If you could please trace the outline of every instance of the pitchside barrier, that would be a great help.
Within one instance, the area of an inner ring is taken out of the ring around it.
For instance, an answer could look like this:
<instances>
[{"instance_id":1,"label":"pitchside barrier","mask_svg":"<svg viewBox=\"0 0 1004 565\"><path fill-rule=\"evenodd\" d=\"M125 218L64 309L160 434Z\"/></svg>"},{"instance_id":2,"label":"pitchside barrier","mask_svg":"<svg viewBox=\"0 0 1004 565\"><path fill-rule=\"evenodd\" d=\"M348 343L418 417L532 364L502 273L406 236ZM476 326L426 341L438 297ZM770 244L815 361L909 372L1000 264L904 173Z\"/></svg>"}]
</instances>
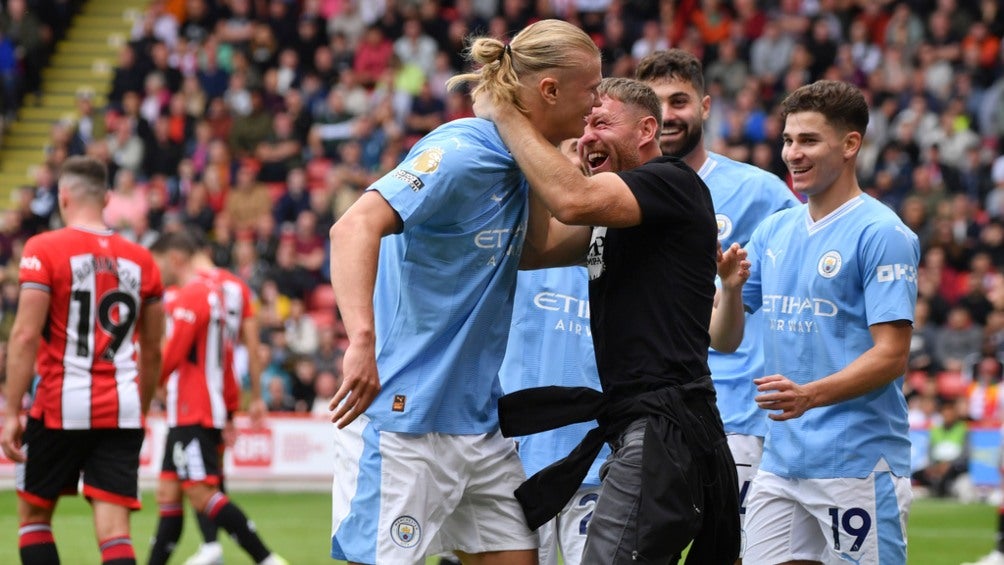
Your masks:
<instances>
[{"instance_id":1,"label":"pitchside barrier","mask_svg":"<svg viewBox=\"0 0 1004 565\"><path fill-rule=\"evenodd\" d=\"M253 427L246 416L236 417L237 438L233 446L227 449L224 458L225 475L228 486L238 490L328 490L331 484L334 454L331 436L334 425L324 418L305 416L279 416L271 415L261 427ZM1000 483L1000 462L1001 432L999 427L971 426L969 434L970 459L969 470L973 484L982 487L997 487ZM167 426L163 417L150 417L147 422L146 437L141 454L141 483L148 487L155 484L162 460ZM914 470L922 469L928 462L929 432L925 429L913 429L911 433L912 447L912 466ZM0 453L0 488L11 488L14 480L14 464Z\"/></svg>"},{"instance_id":2,"label":"pitchside barrier","mask_svg":"<svg viewBox=\"0 0 1004 565\"><path fill-rule=\"evenodd\" d=\"M226 450L224 458L224 473L228 487L237 490L329 490L331 486L334 454L332 438L333 423L325 419L307 416L272 416L268 417L262 427L252 427L248 417L238 416L235 420L237 435L234 445ZM155 484L163 459L164 445L167 429L166 421L161 417L152 417L147 420L146 435L140 458L140 479L145 488ZM0 452L0 487L9 488L13 485L15 465Z\"/></svg>"}]
</instances>

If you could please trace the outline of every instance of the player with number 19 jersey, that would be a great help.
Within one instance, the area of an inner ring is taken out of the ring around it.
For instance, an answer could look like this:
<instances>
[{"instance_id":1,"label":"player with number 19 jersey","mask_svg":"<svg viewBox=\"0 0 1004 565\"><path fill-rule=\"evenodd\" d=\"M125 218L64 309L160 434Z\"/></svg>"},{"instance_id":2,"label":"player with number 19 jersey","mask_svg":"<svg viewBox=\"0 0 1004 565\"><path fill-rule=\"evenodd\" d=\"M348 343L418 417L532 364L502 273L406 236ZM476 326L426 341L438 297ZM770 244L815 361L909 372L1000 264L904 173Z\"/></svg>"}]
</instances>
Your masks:
<instances>
[{"instance_id":1,"label":"player with number 19 jersey","mask_svg":"<svg viewBox=\"0 0 1004 565\"><path fill-rule=\"evenodd\" d=\"M756 229L748 246L751 274L742 291L745 305L764 312L765 375L780 374L801 385L842 370L874 345L869 326L903 320L912 322L917 294L918 239L890 209L865 193L849 201L818 221L812 222L807 207L792 208L773 215ZM815 479L868 477L884 461L897 477L910 477L910 443L902 376L864 395L831 405L814 408L796 419L769 422L761 469L782 477Z\"/></svg>"},{"instance_id":2,"label":"player with number 19 jersey","mask_svg":"<svg viewBox=\"0 0 1004 565\"><path fill-rule=\"evenodd\" d=\"M50 294L50 313L37 358L37 369L41 377L30 415L54 429L140 428L143 424L138 377L139 373L135 331L142 304L160 301L163 291L160 273L148 250L109 231L95 231L77 227L67 227L34 236L25 243L18 276L22 287L42 290Z\"/></svg>"}]
</instances>

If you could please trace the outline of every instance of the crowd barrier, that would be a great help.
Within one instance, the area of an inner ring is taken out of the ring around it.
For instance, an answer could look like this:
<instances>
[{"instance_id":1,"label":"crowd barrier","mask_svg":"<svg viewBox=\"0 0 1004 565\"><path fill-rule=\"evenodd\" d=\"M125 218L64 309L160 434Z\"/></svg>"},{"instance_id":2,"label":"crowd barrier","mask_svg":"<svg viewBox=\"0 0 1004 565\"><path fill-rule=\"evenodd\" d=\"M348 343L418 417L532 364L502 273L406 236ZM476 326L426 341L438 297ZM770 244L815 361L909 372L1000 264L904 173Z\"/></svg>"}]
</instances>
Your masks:
<instances>
[{"instance_id":1,"label":"crowd barrier","mask_svg":"<svg viewBox=\"0 0 1004 565\"><path fill-rule=\"evenodd\" d=\"M224 458L224 473L228 484L236 488L258 488L324 490L331 487L334 453L332 439L332 423L322 418L287 416L269 416L261 427L252 427L247 417L238 416L235 420L237 436L233 446L227 449ZM140 458L140 480L146 485L156 481L163 460L167 423L162 417L152 417L147 420L146 435ZM0 484L11 484L14 478L15 465L0 452Z\"/></svg>"}]
</instances>

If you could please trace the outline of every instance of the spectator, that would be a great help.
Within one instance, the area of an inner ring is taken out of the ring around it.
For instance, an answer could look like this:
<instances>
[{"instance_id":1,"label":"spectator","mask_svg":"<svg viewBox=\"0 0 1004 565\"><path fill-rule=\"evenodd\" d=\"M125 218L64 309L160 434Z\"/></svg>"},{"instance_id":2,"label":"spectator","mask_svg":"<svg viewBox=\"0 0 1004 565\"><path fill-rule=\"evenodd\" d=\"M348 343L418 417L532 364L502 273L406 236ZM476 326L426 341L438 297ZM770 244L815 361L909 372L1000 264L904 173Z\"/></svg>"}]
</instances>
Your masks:
<instances>
[{"instance_id":1,"label":"spectator","mask_svg":"<svg viewBox=\"0 0 1004 565\"><path fill-rule=\"evenodd\" d=\"M300 213L311 208L311 195L308 191L305 169L299 168L294 168L286 175L286 189L276 202L273 211L276 225L291 224L295 223Z\"/></svg>"},{"instance_id":2,"label":"spectator","mask_svg":"<svg viewBox=\"0 0 1004 565\"><path fill-rule=\"evenodd\" d=\"M121 230L134 228L145 220L148 210L148 202L146 192L146 188L138 183L133 172L127 169L121 169L115 176L111 193L103 215L105 224L116 230Z\"/></svg>"},{"instance_id":3,"label":"spectator","mask_svg":"<svg viewBox=\"0 0 1004 565\"><path fill-rule=\"evenodd\" d=\"M946 325L938 333L934 349L936 363L946 370L960 372L968 360L982 350L983 333L981 327L975 324L969 311L965 307L955 306L949 311Z\"/></svg>"},{"instance_id":4,"label":"spectator","mask_svg":"<svg viewBox=\"0 0 1004 565\"><path fill-rule=\"evenodd\" d=\"M8 0L5 10L0 15L0 34L11 41L16 46L15 55L24 75L20 91L22 96L28 93L33 94L39 102L42 94L41 87L41 73L46 55L46 44L51 41L48 28L41 23L36 15L30 11L25 0Z\"/></svg>"},{"instance_id":5,"label":"spectator","mask_svg":"<svg viewBox=\"0 0 1004 565\"><path fill-rule=\"evenodd\" d=\"M938 330L930 323L930 306L927 300L921 297L917 301L915 308L915 316L908 360L908 371L922 371L930 375L936 374L940 369L935 362L934 349Z\"/></svg>"},{"instance_id":6,"label":"spectator","mask_svg":"<svg viewBox=\"0 0 1004 565\"><path fill-rule=\"evenodd\" d=\"M1001 421L1001 399L1000 395L1001 373L1001 362L994 357L990 356L983 356L971 366L971 381L966 390L966 398L968 414L968 418L975 422L997 426Z\"/></svg>"},{"instance_id":7,"label":"spectator","mask_svg":"<svg viewBox=\"0 0 1004 565\"><path fill-rule=\"evenodd\" d=\"M749 69L747 63L739 57L738 48L733 40L725 40L719 45L718 56L717 60L708 66L705 76L706 83L716 82L722 85L722 95L730 99L734 99L741 89L746 85L749 74Z\"/></svg>"},{"instance_id":8,"label":"spectator","mask_svg":"<svg viewBox=\"0 0 1004 565\"><path fill-rule=\"evenodd\" d=\"M333 371L321 371L319 370L314 381L314 399L309 411L312 416L319 417L330 417L330 410L328 407L330 400L334 395L340 383L338 376Z\"/></svg>"},{"instance_id":9,"label":"spectator","mask_svg":"<svg viewBox=\"0 0 1004 565\"><path fill-rule=\"evenodd\" d=\"M267 410L272 413L294 412L296 406L295 400L286 388L286 384L281 377L273 376L267 380L266 392L263 396L265 397Z\"/></svg>"},{"instance_id":10,"label":"spectator","mask_svg":"<svg viewBox=\"0 0 1004 565\"><path fill-rule=\"evenodd\" d=\"M183 207L181 211L181 220L185 225L198 230L203 233L209 233L213 227L215 214L209 203L209 199L208 192L204 183L198 181L193 183L185 199Z\"/></svg>"},{"instance_id":11,"label":"spectator","mask_svg":"<svg viewBox=\"0 0 1004 565\"><path fill-rule=\"evenodd\" d=\"M257 182L257 167L252 161L243 161L237 170L236 181L233 187L226 195L223 210L229 217L234 230L241 231L253 229L259 217L271 214L272 201L267 188L264 184Z\"/></svg>"},{"instance_id":12,"label":"spectator","mask_svg":"<svg viewBox=\"0 0 1004 565\"><path fill-rule=\"evenodd\" d=\"M234 243L233 250L233 262L230 269L247 283L254 293L260 293L269 267L258 258L254 243L250 235L240 235Z\"/></svg>"},{"instance_id":13,"label":"spectator","mask_svg":"<svg viewBox=\"0 0 1004 565\"><path fill-rule=\"evenodd\" d=\"M393 44L393 51L403 64L411 64L418 67L427 78L435 71L435 60L438 49L436 42L423 31L421 21L416 17L412 17L405 20L403 26L403 34Z\"/></svg>"},{"instance_id":14,"label":"spectator","mask_svg":"<svg viewBox=\"0 0 1004 565\"><path fill-rule=\"evenodd\" d=\"M292 365L293 378L292 383L291 395L294 405L294 411L301 413L309 413L313 407L315 396L315 382L317 374L317 369L313 361L310 357L296 355L293 360Z\"/></svg>"},{"instance_id":15,"label":"spectator","mask_svg":"<svg viewBox=\"0 0 1004 565\"><path fill-rule=\"evenodd\" d=\"M359 42L355 51L353 67L361 84L368 88L373 87L389 67L390 59L393 53L393 44L386 39L380 27L371 25Z\"/></svg>"},{"instance_id":16,"label":"spectator","mask_svg":"<svg viewBox=\"0 0 1004 565\"><path fill-rule=\"evenodd\" d=\"M930 427L929 462L927 466L913 474L914 481L923 486L931 488L934 494L939 497L949 496L956 479L967 472L969 459L967 444L967 424L958 411L957 403L953 400L942 401L939 410L942 421Z\"/></svg>"},{"instance_id":17,"label":"spectator","mask_svg":"<svg viewBox=\"0 0 1004 565\"><path fill-rule=\"evenodd\" d=\"M276 254L275 263L270 270L266 280L273 282L279 294L287 299L304 298L314 283L309 274L304 268L296 263L296 245L294 237L283 237L279 243ZM284 314L288 315L288 308Z\"/></svg>"},{"instance_id":18,"label":"spectator","mask_svg":"<svg viewBox=\"0 0 1004 565\"><path fill-rule=\"evenodd\" d=\"M289 316L285 319L284 328L287 342L292 353L299 356L311 356L317 353L319 345L319 332L317 326L306 311L303 298L291 298Z\"/></svg>"},{"instance_id":19,"label":"spectator","mask_svg":"<svg viewBox=\"0 0 1004 565\"><path fill-rule=\"evenodd\" d=\"M750 54L750 68L753 74L759 78L767 85L772 86L777 83L786 71L794 49L794 41L788 36L782 33L780 26L776 21L768 20L764 25L762 35L752 42Z\"/></svg>"},{"instance_id":20,"label":"spectator","mask_svg":"<svg viewBox=\"0 0 1004 565\"><path fill-rule=\"evenodd\" d=\"M341 376L340 366L344 350L339 344L335 324L328 324L318 327L318 347L314 355L314 360L319 372L330 371L337 375ZM330 313L334 316L334 311Z\"/></svg>"},{"instance_id":21,"label":"spectator","mask_svg":"<svg viewBox=\"0 0 1004 565\"><path fill-rule=\"evenodd\" d=\"M409 148L419 139L445 122L445 105L443 100L436 97L433 93L430 82L426 81L422 86L417 96L412 98L411 109L405 120L405 147Z\"/></svg>"},{"instance_id":22,"label":"spectator","mask_svg":"<svg viewBox=\"0 0 1004 565\"><path fill-rule=\"evenodd\" d=\"M301 150L301 143L295 134L291 117L283 111L273 114L271 130L257 146L254 157L261 163L261 168L257 176L260 181L268 183L285 181L288 175L302 165Z\"/></svg>"}]
</instances>

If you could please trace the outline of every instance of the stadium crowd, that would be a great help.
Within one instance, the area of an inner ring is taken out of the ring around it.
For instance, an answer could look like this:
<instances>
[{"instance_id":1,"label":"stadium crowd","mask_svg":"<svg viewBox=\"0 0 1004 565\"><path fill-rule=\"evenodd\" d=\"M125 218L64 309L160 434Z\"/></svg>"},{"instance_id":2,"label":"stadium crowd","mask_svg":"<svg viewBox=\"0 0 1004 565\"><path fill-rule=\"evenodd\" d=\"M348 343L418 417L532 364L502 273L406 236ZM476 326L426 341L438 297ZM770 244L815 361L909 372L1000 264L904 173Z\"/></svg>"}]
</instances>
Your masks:
<instances>
[{"instance_id":1,"label":"stadium crowd","mask_svg":"<svg viewBox=\"0 0 1004 565\"><path fill-rule=\"evenodd\" d=\"M701 57L714 103L704 134L711 150L787 177L780 155L779 101L794 88L822 78L848 81L864 90L872 109L865 145L858 161L862 188L898 212L921 239L922 260L919 272L896 274L918 279L919 296L907 384L913 426L942 425L945 403L965 419L997 425L1002 418L1000 386L1004 344L1004 19L998 1L916 0L675 0L153 0L121 49L105 108L96 107L93 92L79 91L76 119L53 124L45 162L38 165L34 185L17 188L12 206L0 219L0 342L4 344L16 308L18 255L26 237L58 225L54 173L67 157L85 153L108 163L114 190L104 217L109 226L146 245L160 233L195 228L209 234L214 261L245 278L256 295L263 345L258 354L266 368L262 385L270 410L327 413L327 401L337 387L346 335L335 313L328 277L328 228L370 183L392 168L417 139L443 122L473 114L467 94L445 89L445 80L465 68L465 37L482 31L503 39L535 19L557 17L580 25L603 51L604 76L631 76L638 60L656 50L679 46ZM10 115L17 92L38 92L37 64L66 27L74 2L9 0L0 21L0 77L5 85L4 110Z\"/></svg>"}]
</instances>

